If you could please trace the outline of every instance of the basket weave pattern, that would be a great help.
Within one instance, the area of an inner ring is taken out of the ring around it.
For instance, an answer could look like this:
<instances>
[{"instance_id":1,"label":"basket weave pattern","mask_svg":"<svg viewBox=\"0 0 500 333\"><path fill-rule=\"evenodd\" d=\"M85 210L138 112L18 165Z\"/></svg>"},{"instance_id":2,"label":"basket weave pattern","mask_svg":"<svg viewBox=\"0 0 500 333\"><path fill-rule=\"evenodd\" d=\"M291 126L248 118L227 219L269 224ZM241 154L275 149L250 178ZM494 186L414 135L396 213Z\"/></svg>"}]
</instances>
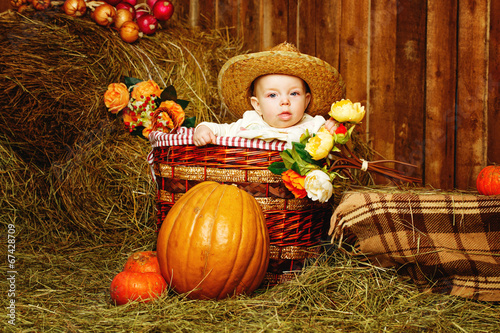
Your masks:
<instances>
[{"instance_id":1,"label":"basket weave pattern","mask_svg":"<svg viewBox=\"0 0 500 333\"><path fill-rule=\"evenodd\" d=\"M324 223L331 212L330 205L319 204L308 199L295 199L282 182L281 176L272 173L266 168L273 162L282 160L278 151L240 147L213 145L198 147L191 145L157 146L152 149L151 157L153 170L158 188L157 195L157 203L158 229L171 208L185 192L197 184L207 180L236 185L251 194L260 205L264 213L270 236L271 248L270 262L265 282L272 285L284 282L294 277L293 271L300 271L306 258L317 256Z\"/></svg>"}]
</instances>

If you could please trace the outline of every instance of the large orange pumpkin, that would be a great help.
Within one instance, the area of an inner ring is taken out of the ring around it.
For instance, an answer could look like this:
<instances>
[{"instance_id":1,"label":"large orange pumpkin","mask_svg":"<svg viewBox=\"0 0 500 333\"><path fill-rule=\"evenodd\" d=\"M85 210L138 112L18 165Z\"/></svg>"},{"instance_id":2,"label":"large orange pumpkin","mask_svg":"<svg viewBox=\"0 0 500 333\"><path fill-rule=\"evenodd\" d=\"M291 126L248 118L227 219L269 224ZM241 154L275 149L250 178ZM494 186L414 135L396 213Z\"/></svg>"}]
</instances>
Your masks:
<instances>
[{"instance_id":1,"label":"large orange pumpkin","mask_svg":"<svg viewBox=\"0 0 500 333\"><path fill-rule=\"evenodd\" d=\"M259 287L266 273L269 260L269 236L263 212L256 200L249 194L233 185L224 185L213 182L204 182L197 185L184 194L173 206L167 215L158 234L157 247L157 254L162 274L169 285L178 293L186 293L190 299L219 299L244 293L249 294Z\"/></svg>"},{"instance_id":2,"label":"large orange pumpkin","mask_svg":"<svg viewBox=\"0 0 500 333\"><path fill-rule=\"evenodd\" d=\"M496 195L500 194L500 166L491 165L482 169L478 176L476 183L477 191L478 189L479 194L488 195Z\"/></svg>"}]
</instances>

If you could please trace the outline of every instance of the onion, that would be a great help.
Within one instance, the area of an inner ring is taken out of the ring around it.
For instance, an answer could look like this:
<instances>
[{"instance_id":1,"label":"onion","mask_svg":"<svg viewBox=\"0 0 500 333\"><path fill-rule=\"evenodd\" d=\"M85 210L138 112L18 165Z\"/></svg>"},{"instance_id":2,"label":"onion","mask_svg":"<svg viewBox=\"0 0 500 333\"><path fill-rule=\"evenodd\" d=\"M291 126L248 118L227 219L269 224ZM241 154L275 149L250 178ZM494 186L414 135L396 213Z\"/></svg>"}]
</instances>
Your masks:
<instances>
[{"instance_id":1,"label":"onion","mask_svg":"<svg viewBox=\"0 0 500 333\"><path fill-rule=\"evenodd\" d=\"M10 2L12 7L15 9L17 9L21 7L23 5L27 3L27 1L25 0L11 0Z\"/></svg>"},{"instance_id":2,"label":"onion","mask_svg":"<svg viewBox=\"0 0 500 333\"><path fill-rule=\"evenodd\" d=\"M29 8L27 4L23 4L21 5L17 8L17 12L20 13L26 12L25 11Z\"/></svg>"},{"instance_id":3,"label":"onion","mask_svg":"<svg viewBox=\"0 0 500 333\"><path fill-rule=\"evenodd\" d=\"M62 8L65 13L70 16L77 17L83 16L85 14L86 10L86 4L85 0L66 0L63 5Z\"/></svg>"},{"instance_id":4,"label":"onion","mask_svg":"<svg viewBox=\"0 0 500 333\"><path fill-rule=\"evenodd\" d=\"M134 16L129 10L122 8L123 9L118 9L117 12L116 17L114 22L114 26L119 29L125 22L129 21L133 21Z\"/></svg>"},{"instance_id":5,"label":"onion","mask_svg":"<svg viewBox=\"0 0 500 333\"><path fill-rule=\"evenodd\" d=\"M137 19L137 23L139 26L140 31L148 35L155 34L153 33L157 30L158 24L157 20L153 15L149 14L144 14Z\"/></svg>"},{"instance_id":6,"label":"onion","mask_svg":"<svg viewBox=\"0 0 500 333\"><path fill-rule=\"evenodd\" d=\"M119 34L122 40L126 42L131 43L135 42L138 38L142 36L142 32L139 31L139 27L137 23L133 21L128 21L123 23L119 30Z\"/></svg>"},{"instance_id":7,"label":"onion","mask_svg":"<svg viewBox=\"0 0 500 333\"><path fill-rule=\"evenodd\" d=\"M116 12L115 8L111 5L107 3L104 3L97 7L93 13L92 17L96 23L102 26L109 26L113 23L116 16Z\"/></svg>"},{"instance_id":8,"label":"onion","mask_svg":"<svg viewBox=\"0 0 500 333\"><path fill-rule=\"evenodd\" d=\"M135 18L136 12L135 7L130 4L122 1L123 2L121 2L115 6L115 7L117 11L121 9L126 9L131 13L132 13Z\"/></svg>"},{"instance_id":9,"label":"onion","mask_svg":"<svg viewBox=\"0 0 500 333\"><path fill-rule=\"evenodd\" d=\"M170 1L164 0L159 0L154 4L153 9L153 14L158 20L163 21L170 19L174 11L174 9L173 5Z\"/></svg>"}]
</instances>

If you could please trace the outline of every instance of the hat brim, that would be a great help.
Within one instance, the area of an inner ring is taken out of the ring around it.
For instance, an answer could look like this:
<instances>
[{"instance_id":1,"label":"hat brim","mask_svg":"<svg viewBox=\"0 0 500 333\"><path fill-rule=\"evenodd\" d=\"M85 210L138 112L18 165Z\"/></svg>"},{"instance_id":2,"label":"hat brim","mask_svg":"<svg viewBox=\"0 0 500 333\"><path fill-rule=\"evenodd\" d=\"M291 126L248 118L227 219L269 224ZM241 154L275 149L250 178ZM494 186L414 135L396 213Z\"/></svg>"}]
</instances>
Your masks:
<instances>
[{"instance_id":1,"label":"hat brim","mask_svg":"<svg viewBox=\"0 0 500 333\"><path fill-rule=\"evenodd\" d=\"M321 115L326 116L332 103L345 98L345 84L341 76L334 67L319 58L293 51L264 51L255 53L240 55L229 59L221 69L218 78L218 87L222 100L232 115L241 118L245 111L253 109L250 102L252 82L260 76L270 74L281 74L297 76L306 82L309 86L312 98L306 111L310 116Z\"/></svg>"}]
</instances>

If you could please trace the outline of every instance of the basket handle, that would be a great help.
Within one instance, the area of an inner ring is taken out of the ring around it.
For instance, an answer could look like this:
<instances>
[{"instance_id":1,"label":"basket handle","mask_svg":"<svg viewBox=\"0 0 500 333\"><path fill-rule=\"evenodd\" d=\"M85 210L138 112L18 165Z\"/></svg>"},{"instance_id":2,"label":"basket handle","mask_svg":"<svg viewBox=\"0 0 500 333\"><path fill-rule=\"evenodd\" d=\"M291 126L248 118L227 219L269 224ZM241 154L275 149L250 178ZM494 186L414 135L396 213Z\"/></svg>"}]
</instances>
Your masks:
<instances>
[{"instance_id":1,"label":"basket handle","mask_svg":"<svg viewBox=\"0 0 500 333\"><path fill-rule=\"evenodd\" d=\"M158 126L158 117L161 112L161 108L158 107L153 113L151 121L152 127L152 131L156 131Z\"/></svg>"}]
</instances>

